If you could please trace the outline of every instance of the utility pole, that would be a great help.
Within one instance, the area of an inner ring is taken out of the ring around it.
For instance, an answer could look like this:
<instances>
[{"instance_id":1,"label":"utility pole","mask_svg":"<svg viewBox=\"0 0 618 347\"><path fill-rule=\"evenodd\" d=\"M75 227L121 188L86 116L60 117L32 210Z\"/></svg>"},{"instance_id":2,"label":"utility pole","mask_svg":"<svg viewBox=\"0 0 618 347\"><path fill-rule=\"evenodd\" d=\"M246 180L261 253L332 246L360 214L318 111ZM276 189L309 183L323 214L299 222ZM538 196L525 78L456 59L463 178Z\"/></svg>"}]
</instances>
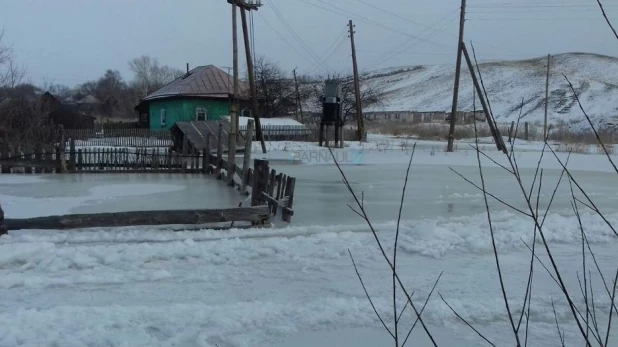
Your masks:
<instances>
[{"instance_id":1,"label":"utility pole","mask_svg":"<svg viewBox=\"0 0 618 347\"><path fill-rule=\"evenodd\" d=\"M488 104L482 91L481 86L477 78L473 65L466 47L463 41L461 45L462 49L462 53L464 54L467 65L471 75L474 87L475 88L482 107L486 118L487 123L492 133L493 138L494 137L497 148L502 151L506 154L508 154L508 150L498 129L493 121L493 117L489 109Z\"/></svg>"},{"instance_id":2,"label":"utility pole","mask_svg":"<svg viewBox=\"0 0 618 347\"><path fill-rule=\"evenodd\" d=\"M236 146L238 137L238 128L239 124L238 109L239 80L238 61L238 50L237 27L237 6L235 2L232 5L232 24L233 28L232 32L233 40L233 94L230 115L230 132L228 138L228 170L227 183L230 187L234 185L234 180L236 161Z\"/></svg>"},{"instance_id":3,"label":"utility pole","mask_svg":"<svg viewBox=\"0 0 618 347\"><path fill-rule=\"evenodd\" d=\"M301 100L298 83L296 72L296 67L293 71L294 77L295 86L295 90L297 102L297 113L299 109L300 111L300 122L304 124L304 120L302 106ZM297 114L297 118L298 120L298 116Z\"/></svg>"},{"instance_id":4,"label":"utility pole","mask_svg":"<svg viewBox=\"0 0 618 347\"><path fill-rule=\"evenodd\" d=\"M454 88L452 108L448 138L447 152L453 152L454 136L456 121L457 105L458 101L459 87L460 76L463 44L464 34L465 14L466 4L466 0L462 0L461 6L460 19L459 38L457 54Z\"/></svg>"},{"instance_id":5,"label":"utility pole","mask_svg":"<svg viewBox=\"0 0 618 347\"><path fill-rule=\"evenodd\" d=\"M254 70L249 35L246 12L253 10L256 10L263 5L260 0L227 0L227 2L240 8L242 26L245 50L251 95L251 105L252 113L255 123L256 138L260 140L263 153L267 152L263 136L261 124L258 113L257 95Z\"/></svg>"},{"instance_id":6,"label":"utility pole","mask_svg":"<svg viewBox=\"0 0 618 347\"><path fill-rule=\"evenodd\" d=\"M351 45L353 65L354 83L355 90L356 108L357 126L357 130L359 141L364 141L364 129L364 120L363 116L361 99L360 86L356 54L354 35L354 28L353 21L349 19L349 36L351 40Z\"/></svg>"},{"instance_id":7,"label":"utility pole","mask_svg":"<svg viewBox=\"0 0 618 347\"><path fill-rule=\"evenodd\" d=\"M543 140L547 139L548 133L548 115L549 93L549 85L550 71L551 55L549 54L548 53L547 62L546 86L545 91L545 100L544 121L544 135Z\"/></svg>"}]
</instances>

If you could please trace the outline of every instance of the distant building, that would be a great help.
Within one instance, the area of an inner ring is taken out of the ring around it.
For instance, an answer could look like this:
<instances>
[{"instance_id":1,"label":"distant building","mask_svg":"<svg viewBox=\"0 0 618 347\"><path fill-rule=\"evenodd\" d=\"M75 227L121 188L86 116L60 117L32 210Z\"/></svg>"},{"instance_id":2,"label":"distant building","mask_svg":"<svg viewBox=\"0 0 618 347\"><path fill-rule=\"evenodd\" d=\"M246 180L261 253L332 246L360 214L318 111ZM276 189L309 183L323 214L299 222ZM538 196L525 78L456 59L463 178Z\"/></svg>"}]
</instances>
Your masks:
<instances>
[{"instance_id":1,"label":"distant building","mask_svg":"<svg viewBox=\"0 0 618 347\"><path fill-rule=\"evenodd\" d=\"M158 129L171 129L176 122L219 120L225 116L229 116L231 112L231 102L234 96L233 76L213 65L199 66L195 68L156 91L142 99L135 108L139 114L139 126L143 128ZM241 93L237 97L240 102L240 116L251 116L249 105L249 88L242 80L240 86Z\"/></svg>"},{"instance_id":2,"label":"distant building","mask_svg":"<svg viewBox=\"0 0 618 347\"><path fill-rule=\"evenodd\" d=\"M364 112L364 115L367 120L376 122L401 123L409 123L413 124L428 123L439 123L450 122L451 112L441 111L377 111L375 112ZM470 124L474 123L474 117L478 121L485 121L485 117L483 111L476 110L478 111L457 111L456 122L458 124Z\"/></svg>"},{"instance_id":3,"label":"distant building","mask_svg":"<svg viewBox=\"0 0 618 347\"><path fill-rule=\"evenodd\" d=\"M41 97L41 105L45 115L50 122L55 125L61 125L66 129L89 129L94 128L95 118L79 112L73 105L65 105L49 92L45 92Z\"/></svg>"}]
</instances>

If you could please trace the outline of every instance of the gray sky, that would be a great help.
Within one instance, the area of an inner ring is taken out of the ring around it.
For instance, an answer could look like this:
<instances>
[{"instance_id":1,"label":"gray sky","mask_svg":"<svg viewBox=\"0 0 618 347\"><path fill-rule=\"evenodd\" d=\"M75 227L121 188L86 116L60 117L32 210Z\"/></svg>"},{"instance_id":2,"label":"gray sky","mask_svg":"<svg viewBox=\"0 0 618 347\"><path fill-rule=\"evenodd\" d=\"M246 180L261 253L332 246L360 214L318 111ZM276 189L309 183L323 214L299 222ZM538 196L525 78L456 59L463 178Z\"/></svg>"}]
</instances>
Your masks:
<instances>
[{"instance_id":1,"label":"gray sky","mask_svg":"<svg viewBox=\"0 0 618 347\"><path fill-rule=\"evenodd\" d=\"M118 69L128 81L132 77L128 67L128 60L143 54L158 58L160 62L184 69L187 62L192 66L210 64L225 67L231 66L231 6L224 0L0 0L0 27L4 27L6 43L12 43L19 63L26 67L33 83L51 82L72 85L100 77L107 68ZM256 52L279 62L288 71L298 66L299 73L351 72L350 46L346 30L347 20L355 20L359 67L364 70L403 65L454 63L455 59L460 0L263 0L264 5L254 17ZM605 23L594 0L468 0L466 39L474 42L479 59L514 59L577 51L618 56L618 43ZM611 20L618 26L618 0L603 0ZM241 67L245 58L241 55Z\"/></svg>"}]
</instances>

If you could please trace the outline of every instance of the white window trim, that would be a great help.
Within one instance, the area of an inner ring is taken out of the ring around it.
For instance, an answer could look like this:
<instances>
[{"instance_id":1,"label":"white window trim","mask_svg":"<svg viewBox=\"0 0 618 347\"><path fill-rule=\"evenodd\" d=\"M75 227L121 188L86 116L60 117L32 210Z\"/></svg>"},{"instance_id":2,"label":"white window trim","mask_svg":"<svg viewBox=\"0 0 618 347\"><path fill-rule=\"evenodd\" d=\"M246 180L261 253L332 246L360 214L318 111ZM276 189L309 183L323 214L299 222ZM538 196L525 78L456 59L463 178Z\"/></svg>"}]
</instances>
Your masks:
<instances>
[{"instance_id":1,"label":"white window trim","mask_svg":"<svg viewBox=\"0 0 618 347\"><path fill-rule=\"evenodd\" d=\"M208 112L207 108L199 107L195 109L195 120L198 121L198 117L199 113L204 113L204 120L205 122L208 118ZM200 112L201 111L203 112Z\"/></svg>"},{"instance_id":2,"label":"white window trim","mask_svg":"<svg viewBox=\"0 0 618 347\"><path fill-rule=\"evenodd\" d=\"M161 109L160 110L160 120L161 126L165 126L167 125L166 116L166 110L167 109L163 108Z\"/></svg>"}]
</instances>

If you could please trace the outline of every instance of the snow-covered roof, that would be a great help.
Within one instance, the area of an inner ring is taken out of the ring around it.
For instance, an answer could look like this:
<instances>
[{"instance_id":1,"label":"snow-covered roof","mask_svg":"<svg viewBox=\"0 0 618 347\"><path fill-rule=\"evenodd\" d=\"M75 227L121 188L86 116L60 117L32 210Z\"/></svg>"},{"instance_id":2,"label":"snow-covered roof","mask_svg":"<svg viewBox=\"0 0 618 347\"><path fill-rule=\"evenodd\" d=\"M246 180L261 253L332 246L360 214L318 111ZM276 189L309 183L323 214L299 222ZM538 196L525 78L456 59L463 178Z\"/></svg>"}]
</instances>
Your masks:
<instances>
[{"instance_id":1,"label":"snow-covered roof","mask_svg":"<svg viewBox=\"0 0 618 347\"><path fill-rule=\"evenodd\" d=\"M305 127L305 125L293 119L289 118L260 118L260 120L262 127L269 126L274 126L295 127ZM252 119L252 117L244 117L240 116L239 119L239 127L246 127L249 119ZM225 117L229 120L229 115Z\"/></svg>"}]
</instances>

